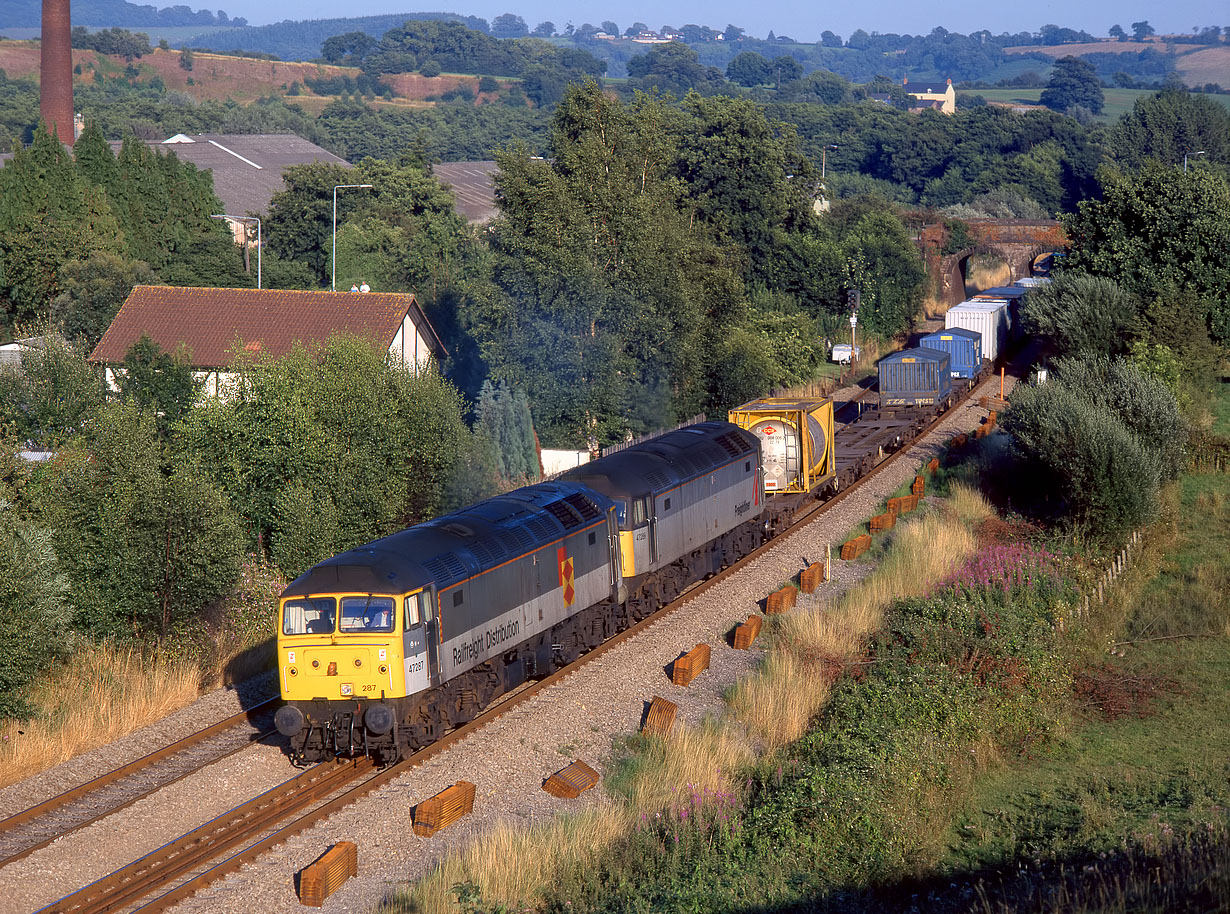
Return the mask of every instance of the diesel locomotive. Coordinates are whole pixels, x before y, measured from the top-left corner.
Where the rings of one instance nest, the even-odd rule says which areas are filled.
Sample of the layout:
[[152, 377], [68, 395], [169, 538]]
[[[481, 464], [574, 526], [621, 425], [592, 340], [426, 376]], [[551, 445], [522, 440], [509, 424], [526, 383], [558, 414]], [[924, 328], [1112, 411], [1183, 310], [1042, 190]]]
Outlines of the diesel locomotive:
[[765, 537], [762, 457], [757, 437], [729, 422], [709, 421], [679, 429], [576, 468], [560, 478], [501, 495], [356, 548], [319, 563], [291, 583], [281, 595], [277, 644], [280, 691], [286, 702], [274, 719], [297, 764], [363, 755], [387, 765], [477, 716], [493, 699], [530, 679], [544, 677], [644, 617], [691, 585], [754, 550]]

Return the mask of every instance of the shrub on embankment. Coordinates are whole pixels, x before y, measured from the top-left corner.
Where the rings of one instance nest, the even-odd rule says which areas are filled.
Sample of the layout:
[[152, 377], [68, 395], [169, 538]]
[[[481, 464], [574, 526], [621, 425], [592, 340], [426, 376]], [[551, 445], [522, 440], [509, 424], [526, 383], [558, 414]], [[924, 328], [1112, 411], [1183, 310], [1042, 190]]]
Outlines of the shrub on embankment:
[[1142, 373], [1123, 361], [1097, 356], [1058, 360], [1052, 380], [1040, 386], [1019, 385], [1010, 396], [1011, 407], [1001, 424], [1011, 437], [1021, 462], [1015, 498], [1024, 511], [1114, 541], [1149, 520], [1156, 512], [1160, 485], [1180, 472], [1185, 428], [1173, 394], [1161, 381]]

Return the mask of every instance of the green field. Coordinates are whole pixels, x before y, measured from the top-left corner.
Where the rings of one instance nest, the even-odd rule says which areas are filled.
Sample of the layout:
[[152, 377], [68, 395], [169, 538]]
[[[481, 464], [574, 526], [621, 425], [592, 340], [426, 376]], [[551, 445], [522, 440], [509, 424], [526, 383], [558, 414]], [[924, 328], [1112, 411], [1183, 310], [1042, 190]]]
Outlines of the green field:
[[[1104, 109], [1097, 119], [1103, 122], [1112, 122], [1118, 120], [1122, 115], [1131, 111], [1137, 99], [1153, 95], [1155, 90], [1125, 89], [1104, 89]], [[989, 102], [1007, 104], [1039, 105], [1042, 89], [1016, 89], [979, 89], [958, 91], [958, 110], [961, 106], [961, 95], [980, 95]], [[1217, 94], [1208, 96], [1230, 110], [1230, 95]]]

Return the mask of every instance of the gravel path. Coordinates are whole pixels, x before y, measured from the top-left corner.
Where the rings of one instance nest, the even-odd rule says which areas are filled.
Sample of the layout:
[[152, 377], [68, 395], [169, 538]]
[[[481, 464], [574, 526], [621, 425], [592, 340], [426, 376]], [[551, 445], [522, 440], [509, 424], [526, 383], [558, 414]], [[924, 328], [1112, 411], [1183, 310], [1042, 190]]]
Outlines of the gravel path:
[[[975, 427], [986, 413], [972, 403], [949, 414], [938, 430], [816, 522], [782, 540], [753, 563], [661, 621], [438, 756], [180, 905], [176, 911], [289, 913], [302, 910], [295, 895], [294, 875], [339, 839], [358, 843], [361, 874], [324, 903], [326, 911], [346, 912], [373, 908], [396, 888], [428, 871], [439, 859], [501, 820], [529, 823], [600, 801], [602, 785], [576, 800], [559, 800], [541, 790], [543, 779], [578, 758], [603, 772], [610, 761], [613, 739], [637, 731], [647, 703], [656, 694], [679, 704], [679, 718], [692, 724], [722, 711], [722, 694], [757, 663], [759, 651], [734, 651], [724, 640], [733, 625], [758, 609], [756, 603], [811, 562], [824, 559], [826, 544], [838, 547], [840, 537], [880, 508], [882, 499], [908, 480], [955, 433]], [[279, 748], [258, 746], [243, 752], [0, 871], [0, 887], [10, 911], [32, 911], [291, 776], [292, 770]], [[0, 808], [12, 811], [64, 789], [198, 727], [221, 707], [238, 708], [236, 692], [220, 692], [132, 736], [0, 793]], [[413, 805], [461, 779], [477, 786], [474, 814], [430, 839], [417, 838], [410, 828]], [[710, 669], [689, 688], [672, 686], [666, 669], [679, 654], [704, 640], [713, 647]], [[810, 599], [828, 599], [869, 572], [869, 565], [833, 560], [834, 579]]]

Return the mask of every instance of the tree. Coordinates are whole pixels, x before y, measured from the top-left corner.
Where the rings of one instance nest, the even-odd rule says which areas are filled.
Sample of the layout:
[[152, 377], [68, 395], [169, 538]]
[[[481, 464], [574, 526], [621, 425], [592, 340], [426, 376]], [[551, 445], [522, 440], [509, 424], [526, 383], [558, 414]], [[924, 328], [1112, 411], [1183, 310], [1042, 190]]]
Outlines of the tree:
[[46, 318], [48, 304], [60, 291], [60, 270], [67, 261], [101, 250], [124, 251], [124, 239], [104, 194], [82, 181], [62, 145], [39, 126], [29, 148], [17, 147], [12, 158], [0, 172], [0, 304], [6, 324]]
[[541, 22], [533, 29], [532, 34], [537, 37], [549, 38], [555, 34], [555, 24], [549, 20]]
[[739, 41], [743, 39], [745, 35], [745, 30], [729, 23], [723, 31], [723, 34], [726, 41], [731, 42]]
[[1142, 21], [1131, 23], [1132, 32], [1134, 40], [1140, 42], [1155, 34], [1155, 30], [1146, 19]]
[[0, 635], [6, 648], [0, 655], [0, 718], [25, 718], [35, 710], [26, 696], [26, 688], [34, 678], [64, 656], [73, 609], [67, 579], [61, 571], [50, 532], [22, 519], [4, 491], [0, 488]]
[[88, 352], [96, 345], [135, 285], [152, 283], [153, 276], [148, 264], [105, 251], [97, 251], [86, 258], [65, 262], [60, 273], [60, 294], [51, 302], [50, 319], [67, 338], [78, 343]]
[[751, 51], [745, 51], [733, 58], [727, 66], [726, 71], [726, 78], [742, 86], [749, 87], [764, 85], [770, 82], [772, 78], [772, 71], [769, 61], [761, 54]]
[[1208, 161], [1222, 163], [1230, 161], [1230, 112], [1223, 106], [1205, 96], [1188, 92], [1184, 89], [1168, 88], [1155, 94], [1137, 99], [1131, 112], [1123, 116], [1110, 130], [1107, 139], [1109, 153], [1116, 163], [1125, 168], [1139, 168], [1149, 158], [1164, 164], [1180, 164], [1185, 154], [1201, 150]]
[[192, 407], [200, 392], [201, 383], [194, 379], [189, 366], [189, 354], [182, 350], [172, 354], [165, 352], [145, 334], [130, 347], [116, 376], [122, 398], [142, 409], [150, 411], [157, 417], [159, 429], [164, 433]]
[[620, 34], [618, 25], [614, 21], [608, 20], [604, 20], [600, 25], [601, 30], [607, 34], [613, 36], [617, 36]]
[[93, 637], [138, 639], [165, 637], [233, 589], [244, 557], [243, 539], [231, 507], [194, 462], [166, 464], [152, 414], [128, 403], [109, 404], [88, 422], [80, 439], [47, 469], [44, 479], [46, 498], [41, 504], [42, 522], [55, 531], [56, 552], [71, 583], [74, 606], [74, 628]]
[[841, 37], [830, 30], [826, 30], [821, 33], [821, 37], [820, 46], [826, 48], [841, 48], [843, 44]]
[[1110, 28], [1108, 33], [1110, 37], [1115, 38], [1118, 42], [1126, 41], [1128, 37], [1122, 26], [1118, 24], [1114, 24]]
[[1078, 107], [1083, 107], [1096, 114], [1101, 112], [1104, 102], [1103, 93], [1094, 66], [1079, 58], [1068, 56], [1056, 60], [1049, 83], [1041, 95], [1041, 104], [1056, 111], [1066, 112]]
[[1075, 213], [1061, 218], [1072, 244], [1064, 268], [1111, 278], [1145, 300], [1180, 290], [1192, 293], [1208, 323], [1213, 338], [1223, 344], [1230, 341], [1230, 231], [1230, 182], [1210, 169], [1194, 169], [1185, 174], [1181, 168], [1149, 162], [1133, 175], [1106, 168], [1098, 172], [1102, 187], [1101, 199], [1081, 201]]
[[1140, 303], [1136, 296], [1108, 278], [1077, 273], [1062, 273], [1049, 285], [1030, 291], [1021, 310], [1021, 317], [1028, 335], [1044, 338], [1058, 355], [1120, 355], [1126, 353], [1129, 341], [1128, 334], [1138, 317]]
[[[444, 496], [474, 443], [462, 417], [462, 401], [456, 390], [432, 371], [417, 376], [394, 364], [366, 338], [341, 336], [331, 339], [319, 353], [298, 349], [279, 360], [234, 365], [244, 378], [226, 401], [212, 400], [190, 412], [176, 429], [176, 452], [199, 459], [250, 530], [248, 547], [274, 542], [272, 556], [305, 556], [301, 523], [283, 521], [278, 509], [290, 500], [301, 507], [307, 503], [334, 532], [314, 540], [320, 548], [347, 549], [432, 517], [451, 507]], [[490, 491], [491, 481], [475, 477], [465, 481], [478, 498]], [[291, 537], [300, 544], [278, 553], [277, 536]], [[311, 497], [288, 493], [298, 483]]]
[[330, 37], [321, 44], [321, 55], [331, 63], [353, 62], [360, 61], [374, 51], [378, 44], [376, 39], [362, 31], [354, 31]]
[[1002, 423], [1022, 460], [1020, 491], [1033, 493], [1033, 511], [1114, 541], [1150, 518], [1156, 508], [1160, 481], [1177, 473], [1184, 433], [1175, 398], [1162, 381], [1141, 373], [1122, 360], [1112, 361], [1104, 357], [1061, 360], [1047, 384], [1036, 387], [1021, 384], [1009, 398], [1013, 406]]
[[527, 35], [529, 31], [525, 21], [521, 16], [509, 12], [495, 17], [491, 24], [491, 34], [496, 38], [515, 38]]
[[105, 389], [99, 370], [87, 363], [81, 353], [52, 333], [44, 337], [41, 345], [23, 350], [20, 367], [0, 369], [0, 433], [11, 434], [36, 448], [55, 449], [79, 435], [86, 421], [105, 401]]

